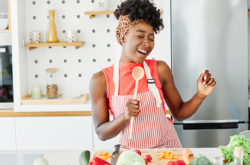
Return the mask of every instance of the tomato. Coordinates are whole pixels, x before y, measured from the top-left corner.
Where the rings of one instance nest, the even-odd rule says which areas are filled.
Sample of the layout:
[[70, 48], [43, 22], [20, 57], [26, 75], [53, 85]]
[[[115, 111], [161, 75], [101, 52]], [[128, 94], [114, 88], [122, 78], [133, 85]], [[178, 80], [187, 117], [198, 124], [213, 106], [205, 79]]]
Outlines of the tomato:
[[144, 156], [144, 160], [148, 160], [146, 161], [151, 162], [152, 158], [151, 155], [147, 154]]
[[169, 165], [175, 165], [175, 161], [170, 161], [166, 164]]
[[141, 155], [141, 151], [139, 150], [135, 150], [132, 152], [135, 152], [140, 155]]
[[185, 165], [185, 162], [183, 160], [179, 160], [174, 163], [177, 165]]

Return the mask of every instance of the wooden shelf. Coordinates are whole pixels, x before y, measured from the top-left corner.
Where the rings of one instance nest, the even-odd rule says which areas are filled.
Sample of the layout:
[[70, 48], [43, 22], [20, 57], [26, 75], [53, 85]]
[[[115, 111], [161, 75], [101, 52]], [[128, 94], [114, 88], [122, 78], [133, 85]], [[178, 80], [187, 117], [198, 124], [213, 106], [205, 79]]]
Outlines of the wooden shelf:
[[8, 16], [9, 20], [8, 31], [11, 32], [11, 17], [10, 4], [10, 0], [8, 0]]
[[93, 17], [94, 19], [95, 15], [101, 15], [114, 14], [114, 11], [88, 11], [90, 12], [85, 12], [85, 15], [91, 15], [89, 16], [91, 20]]
[[248, 16], [250, 16], [250, 11], [248, 11]]
[[84, 45], [85, 42], [83, 41], [80, 41], [76, 42], [65, 42], [49, 43], [44, 42], [38, 43], [29, 43], [25, 44], [25, 47], [29, 47], [29, 49], [30, 51], [37, 48], [38, 47], [48, 47], [63, 46], [75, 46], [76, 49], [80, 48], [83, 44]]
[[82, 94], [80, 98], [76, 99], [64, 99], [60, 93], [59, 98], [55, 99], [48, 99], [47, 100], [46, 95], [42, 95], [42, 98], [40, 99], [32, 99], [30, 94], [26, 94], [22, 96], [21, 103], [23, 105], [57, 105], [74, 104], [85, 104], [88, 99], [88, 93], [84, 93], [86, 94]]
[[[91, 15], [89, 16], [91, 20], [93, 17], [94, 19], [95, 15], [101, 15], [114, 14], [114, 11], [89, 11], [84, 13], [86, 14], [84, 15]], [[161, 15], [162, 14], [162, 10], [160, 10]]]
[[0, 33], [11, 33], [11, 30], [9, 29], [5, 29], [7, 30], [0, 30]]

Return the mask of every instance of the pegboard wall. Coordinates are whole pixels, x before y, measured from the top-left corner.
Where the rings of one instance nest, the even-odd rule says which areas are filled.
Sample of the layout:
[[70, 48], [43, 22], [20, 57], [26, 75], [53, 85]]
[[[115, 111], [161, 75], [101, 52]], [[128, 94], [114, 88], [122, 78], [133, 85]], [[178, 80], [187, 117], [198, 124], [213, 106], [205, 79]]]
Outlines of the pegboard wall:
[[[99, 11], [99, 0], [25, 0], [26, 21], [26, 43], [29, 43], [29, 33], [35, 30], [41, 32], [41, 42], [46, 42], [46, 30], [49, 20], [47, 9], [55, 9], [56, 13], [55, 17], [59, 30], [58, 34], [59, 36], [68, 30], [73, 30], [77, 31], [77, 40], [86, 42], [83, 46], [78, 49], [74, 47], [42, 47], [29, 51], [26, 47], [27, 56], [28, 88], [28, 93], [31, 93], [32, 86], [37, 85], [42, 89], [42, 93], [46, 95], [46, 73], [45, 69], [50, 68], [55, 68], [59, 69], [56, 73], [57, 83], [60, 94], [73, 93], [89, 93], [89, 86], [90, 80], [93, 74], [99, 71], [103, 68], [107, 67], [115, 63], [119, 59], [121, 52], [121, 46], [116, 42], [115, 32], [118, 22], [114, 16], [115, 15], [98, 15], [91, 20], [88, 15], [83, 14], [87, 11]], [[154, 49], [148, 58], [152, 59], [163, 60], [163, 37], [162, 32], [160, 34], [156, 34], [155, 41], [155, 47]], [[162, 0], [150, 0], [155, 3], [156, 7], [162, 10]], [[122, 0], [115, 0], [114, 4], [110, 10], [115, 10]]]

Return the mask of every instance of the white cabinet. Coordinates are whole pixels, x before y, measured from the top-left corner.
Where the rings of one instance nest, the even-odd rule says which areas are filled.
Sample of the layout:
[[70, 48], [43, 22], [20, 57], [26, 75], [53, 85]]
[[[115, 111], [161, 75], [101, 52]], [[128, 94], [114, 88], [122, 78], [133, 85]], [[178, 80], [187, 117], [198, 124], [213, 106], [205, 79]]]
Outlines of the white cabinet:
[[[119, 139], [120, 135], [118, 135], [114, 138], [109, 140], [103, 141], [100, 140], [97, 135], [94, 129], [94, 126], [93, 128], [93, 132], [94, 136], [93, 134], [94, 142], [94, 149], [114, 149], [114, 145], [120, 144], [119, 143]], [[113, 120], [113, 118], [114, 117], [110, 116], [110, 120]]]
[[87, 117], [20, 117], [16, 118], [17, 146], [17, 150], [54, 150], [52, 149], [61, 150], [75, 150], [79, 149], [80, 150], [93, 149], [92, 124], [92, 117], [91, 116]]
[[16, 138], [15, 129], [15, 118], [7, 117], [3, 117], [5, 118], [0, 118], [0, 150], [15, 150], [16, 148], [16, 141], [15, 136]]

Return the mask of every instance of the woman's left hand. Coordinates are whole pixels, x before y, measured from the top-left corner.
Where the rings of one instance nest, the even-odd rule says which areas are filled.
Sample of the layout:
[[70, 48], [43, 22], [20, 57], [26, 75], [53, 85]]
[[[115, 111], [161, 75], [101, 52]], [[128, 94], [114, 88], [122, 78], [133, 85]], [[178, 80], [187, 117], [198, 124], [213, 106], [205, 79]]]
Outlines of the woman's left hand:
[[202, 73], [197, 81], [197, 85], [198, 95], [203, 98], [207, 97], [213, 90], [215, 85], [216, 85], [216, 83], [215, 79], [211, 77], [211, 72], [210, 74], [208, 70], [204, 70], [203, 73]]

